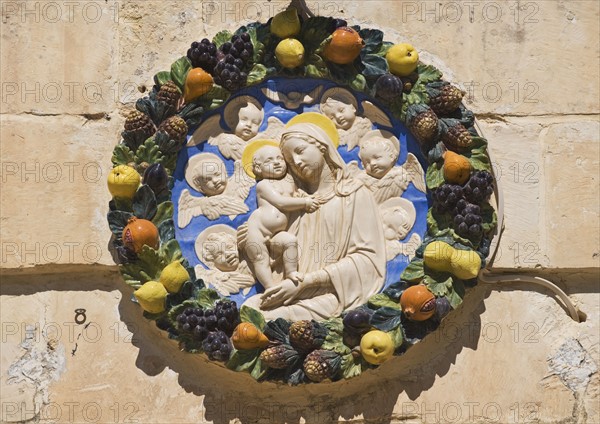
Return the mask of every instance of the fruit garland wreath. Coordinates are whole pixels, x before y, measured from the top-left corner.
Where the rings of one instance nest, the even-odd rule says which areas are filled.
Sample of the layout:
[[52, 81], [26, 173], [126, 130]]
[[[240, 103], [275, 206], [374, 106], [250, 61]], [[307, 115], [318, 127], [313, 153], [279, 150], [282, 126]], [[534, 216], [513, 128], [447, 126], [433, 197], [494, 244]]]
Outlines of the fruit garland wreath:
[[[153, 90], [127, 116], [121, 142], [114, 149], [108, 184], [112, 197], [108, 218], [119, 268], [127, 284], [135, 289], [133, 300], [139, 303], [146, 318], [152, 319], [188, 352], [203, 353], [233, 370], [249, 372], [256, 380], [278, 380], [293, 384], [354, 377], [396, 355], [401, 355], [412, 345], [437, 328], [441, 320], [461, 303], [466, 287], [474, 285], [488, 255], [497, 220], [490, 199], [495, 187], [485, 141], [474, 129], [474, 115], [461, 104], [464, 92], [444, 81], [438, 69], [418, 62], [418, 53], [411, 45], [384, 42], [382, 31], [347, 25], [345, 21], [328, 17], [314, 17], [301, 21], [293, 8], [274, 17], [267, 24], [255, 23], [240, 27], [234, 34], [224, 31], [209, 39], [192, 43], [187, 55], [174, 62], [170, 70], [155, 74]], [[238, 304], [208, 288], [184, 258], [175, 236], [171, 192], [178, 153], [186, 143], [188, 134], [200, 124], [204, 114], [221, 106], [234, 92], [276, 76], [325, 79], [373, 97], [409, 128], [429, 163], [425, 180], [431, 201], [427, 217], [427, 234], [400, 279], [369, 299], [367, 304], [325, 321], [290, 321], [280, 318], [266, 322], [261, 312]]]

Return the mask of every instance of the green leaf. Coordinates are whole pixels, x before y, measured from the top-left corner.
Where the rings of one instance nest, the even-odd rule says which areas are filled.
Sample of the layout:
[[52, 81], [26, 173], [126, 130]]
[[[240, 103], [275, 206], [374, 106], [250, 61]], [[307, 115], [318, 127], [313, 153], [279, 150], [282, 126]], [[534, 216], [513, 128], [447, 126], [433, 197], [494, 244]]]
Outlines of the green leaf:
[[170, 78], [179, 88], [183, 93], [185, 84], [185, 80], [189, 71], [192, 67], [190, 60], [184, 56], [179, 59], [172, 64], [171, 69]]
[[430, 190], [436, 189], [445, 183], [443, 172], [443, 164], [442, 161], [431, 164], [428, 168], [426, 174], [426, 178], [427, 188]]
[[360, 375], [364, 364], [364, 360], [361, 356], [355, 359], [351, 352], [347, 354], [342, 356], [341, 366], [341, 370], [343, 378], [346, 379], [352, 378]]
[[383, 32], [379, 30], [375, 29], [360, 29], [359, 34], [365, 43], [365, 44], [360, 54], [369, 54], [377, 52], [381, 48], [383, 41]]
[[169, 71], [161, 71], [154, 75], [154, 81], [156, 85], [161, 86], [168, 81], [171, 80], [171, 72]]
[[115, 166], [118, 165], [126, 165], [130, 163], [135, 161], [135, 156], [131, 149], [124, 144], [119, 144], [114, 148], [112, 158], [112, 162]]
[[257, 62], [252, 68], [248, 74], [247, 85], [252, 85], [258, 83], [262, 81], [266, 78], [267, 74], [267, 67]]
[[433, 237], [441, 237], [447, 234], [447, 229], [451, 229], [452, 225], [452, 217], [447, 213], [442, 214], [436, 211], [432, 208], [430, 208], [427, 215], [428, 233]]
[[387, 307], [382, 307], [374, 312], [373, 316], [371, 317], [370, 324], [374, 327], [382, 331], [387, 332], [391, 331], [397, 327], [401, 322], [401, 315], [402, 313], [400, 309], [393, 308]]
[[343, 322], [341, 318], [332, 318], [321, 323], [328, 331], [327, 335], [322, 345], [321, 344], [321, 349], [330, 350], [336, 352], [341, 355], [344, 355], [350, 352], [350, 348], [343, 343]]
[[414, 258], [409, 264], [402, 273], [401, 278], [403, 280], [411, 282], [419, 282], [423, 279], [424, 275], [424, 264], [422, 259], [418, 259]]
[[108, 218], [109, 227], [114, 235], [121, 238], [123, 230], [128, 223], [128, 221], [133, 215], [132, 213], [119, 210], [115, 210], [117, 211], [112, 211], [108, 212], [107, 218]]
[[202, 308], [209, 309], [213, 309], [214, 305], [220, 298], [218, 292], [212, 289], [201, 289], [199, 292], [197, 301]]
[[260, 358], [260, 356], [255, 363], [254, 367], [251, 372], [251, 376], [256, 380], [259, 380], [264, 377], [264, 376], [268, 370], [268, 367], [264, 364], [262, 362]]
[[159, 253], [164, 262], [168, 264], [172, 263], [172, 262], [181, 260], [183, 256], [178, 241], [173, 239], [162, 244], [159, 250]]
[[232, 37], [232, 33], [226, 30], [222, 30], [215, 35], [212, 41], [216, 46], [218, 48], [222, 46], [225, 42], [229, 42], [230, 41]]
[[495, 210], [489, 203], [485, 203], [485, 204], [481, 206], [482, 224], [483, 232], [487, 234], [491, 232], [496, 228], [497, 224], [497, 214]]
[[329, 17], [316, 16], [305, 20], [302, 26], [301, 35], [300, 33], [299, 38], [309, 55], [320, 46], [324, 40], [330, 36], [330, 32], [329, 29], [333, 19]]
[[256, 326], [259, 330], [263, 331], [265, 327], [266, 322], [264, 317], [261, 312], [247, 306], [242, 306], [240, 310], [240, 318], [242, 322], [248, 322]]
[[252, 372], [257, 360], [262, 350], [263, 349], [259, 349], [243, 350], [235, 350], [226, 364], [226, 368], [240, 372], [241, 371], [245, 371]]
[[157, 227], [164, 221], [169, 219], [173, 219], [174, 207], [172, 201], [166, 201], [158, 205], [157, 210], [152, 221]]
[[400, 305], [384, 293], [380, 293], [372, 296], [368, 299], [368, 306], [373, 309], [379, 309], [377, 308], [387, 307], [395, 309], [400, 309]]
[[455, 309], [461, 304], [464, 297], [465, 291], [464, 283], [461, 280], [455, 279], [452, 286], [453, 289], [451, 291], [446, 297], [450, 303], [453, 309]]
[[122, 276], [127, 284], [137, 289], [144, 283], [148, 281], [155, 280], [159, 278], [161, 270], [168, 264], [160, 257], [159, 252], [146, 245], [142, 247], [142, 251], [138, 254], [138, 260], [131, 263], [120, 265], [119, 266]]
[[362, 73], [366, 77], [371, 77], [375, 78], [385, 74], [388, 72], [388, 65], [386, 59], [377, 55], [367, 54], [362, 59], [362, 63], [365, 67]]
[[484, 138], [478, 137], [472, 137], [472, 144], [469, 148], [472, 150], [464, 152], [464, 156], [468, 158], [472, 166], [475, 170], [479, 170], [490, 171], [491, 167], [490, 160], [487, 154], [487, 143]]
[[165, 220], [161, 222], [162, 223], [158, 226], [159, 236], [161, 241], [164, 242], [171, 240], [175, 238], [175, 234], [174, 221], [171, 219], [167, 220]]
[[162, 157], [159, 161], [166, 169], [168, 173], [172, 175], [175, 169], [177, 160], [177, 154], [169, 154], [162, 156]]
[[357, 74], [354, 80], [350, 83], [350, 87], [355, 90], [358, 91], [365, 91], [367, 86], [367, 82], [365, 77], [361, 74]]
[[156, 199], [154, 193], [148, 185], [144, 184], [138, 188], [133, 198], [133, 207], [134, 213], [136, 217], [141, 219], [152, 220], [156, 214], [157, 210]]
[[330, 72], [328, 67], [324, 59], [319, 55], [315, 53], [309, 56], [305, 70], [305, 76], [309, 77], [318, 78], [326, 78], [330, 76]]
[[394, 345], [396, 349], [400, 347], [403, 343], [405, 338], [404, 333], [402, 326], [403, 325], [399, 325], [397, 328], [389, 332], [388, 333], [394, 343]]
[[161, 162], [163, 157], [158, 147], [154, 142], [152, 137], [145, 140], [144, 144], [140, 145], [136, 152], [135, 157], [135, 161], [139, 164], [143, 162], [146, 162], [150, 164]]
[[428, 272], [423, 281], [427, 287], [436, 297], [440, 297], [445, 296], [452, 291], [453, 278], [450, 274], [446, 273], [442, 273]]
[[426, 84], [435, 81], [440, 80], [442, 76], [442, 72], [433, 66], [429, 65], [419, 64], [417, 67], [417, 72], [419, 75], [418, 83]]
[[390, 48], [395, 44], [391, 42], [384, 41], [377, 52], [371, 53], [383, 57], [385, 57]]

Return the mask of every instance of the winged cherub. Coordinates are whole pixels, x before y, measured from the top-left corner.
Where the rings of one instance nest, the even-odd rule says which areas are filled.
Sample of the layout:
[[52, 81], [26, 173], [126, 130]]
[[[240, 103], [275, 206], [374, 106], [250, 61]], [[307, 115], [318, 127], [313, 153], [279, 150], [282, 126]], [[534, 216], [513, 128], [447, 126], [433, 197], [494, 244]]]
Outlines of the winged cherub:
[[186, 181], [196, 191], [205, 195], [201, 197], [193, 196], [187, 188], [183, 190], [178, 202], [178, 224], [180, 228], [186, 227], [194, 217], [203, 215], [213, 221], [222, 215], [227, 215], [232, 219], [237, 215], [246, 213], [249, 209], [245, 202], [254, 181], [243, 172], [240, 160], [235, 162], [233, 175], [228, 178], [225, 165], [219, 157], [210, 153], [201, 153], [190, 158], [186, 167], [185, 174]]
[[408, 153], [406, 162], [400, 166], [395, 166], [400, 153], [400, 144], [398, 139], [391, 133], [381, 130], [374, 130], [364, 134], [359, 143], [359, 154], [365, 173], [360, 176], [364, 183], [372, 192], [377, 203], [381, 204], [391, 198], [400, 197], [412, 181], [417, 189], [425, 193], [426, 189], [424, 171], [417, 159], [412, 153]]
[[416, 250], [421, 244], [421, 239], [419, 235], [415, 233], [406, 241], [403, 241], [406, 237], [413, 227], [416, 219], [416, 211], [413, 204], [407, 199], [396, 197], [387, 200], [381, 204], [379, 208], [386, 242], [386, 259], [388, 262], [400, 254], [407, 256], [411, 259], [414, 255]]

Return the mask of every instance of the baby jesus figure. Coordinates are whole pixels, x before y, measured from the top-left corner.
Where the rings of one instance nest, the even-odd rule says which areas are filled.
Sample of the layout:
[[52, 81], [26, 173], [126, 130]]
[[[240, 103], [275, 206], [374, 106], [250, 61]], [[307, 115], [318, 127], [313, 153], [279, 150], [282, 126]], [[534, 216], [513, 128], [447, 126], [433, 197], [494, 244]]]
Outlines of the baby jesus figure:
[[282, 257], [284, 277], [296, 283], [301, 282], [303, 276], [298, 271], [298, 246], [296, 236], [286, 231], [288, 224], [288, 218], [289, 212], [297, 211], [314, 212], [325, 201], [321, 198], [306, 195], [302, 196], [290, 178], [286, 178], [287, 172], [287, 167], [277, 142], [269, 140], [256, 140], [247, 145], [242, 160], [246, 172], [257, 179], [256, 194], [258, 208], [252, 213], [247, 222], [247, 236], [244, 248], [245, 254], [257, 280], [267, 289], [274, 287], [275, 283], [271, 267], [271, 257]]

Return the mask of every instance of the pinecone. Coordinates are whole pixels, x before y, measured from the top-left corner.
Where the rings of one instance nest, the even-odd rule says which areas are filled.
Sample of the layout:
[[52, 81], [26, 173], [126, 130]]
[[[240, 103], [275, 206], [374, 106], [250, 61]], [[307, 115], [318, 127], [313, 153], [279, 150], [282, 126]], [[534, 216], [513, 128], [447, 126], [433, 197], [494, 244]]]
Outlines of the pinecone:
[[154, 135], [156, 131], [156, 128], [149, 117], [145, 114], [137, 110], [132, 110], [127, 117], [124, 125], [125, 129], [122, 134], [125, 143], [134, 153], [138, 147], [145, 142], [145, 140]]
[[289, 337], [291, 345], [301, 351], [307, 352], [316, 349], [321, 346], [327, 334], [327, 330], [316, 321], [303, 320], [294, 322], [290, 327], [289, 332]]
[[457, 120], [453, 119], [444, 120], [444, 128], [442, 136], [442, 140], [447, 147], [451, 149], [463, 149], [470, 146], [472, 141], [472, 137], [468, 130]]
[[274, 344], [266, 348], [260, 355], [261, 361], [269, 367], [276, 369], [285, 369], [291, 364], [299, 358], [299, 354], [292, 346], [283, 343], [279, 344]]
[[188, 129], [186, 122], [182, 118], [178, 116], [173, 116], [162, 122], [159, 127], [157, 131], [165, 133], [170, 137], [168, 138], [179, 142], [185, 139]]
[[431, 142], [437, 135], [439, 130], [439, 121], [436, 114], [427, 106], [422, 104], [410, 105], [407, 114], [407, 119], [411, 132], [419, 142], [419, 143], [424, 144]]
[[339, 370], [341, 363], [341, 356], [332, 351], [326, 350], [316, 350], [308, 354], [303, 364], [304, 372], [309, 379], [314, 382], [320, 382], [326, 379], [334, 377]]
[[441, 116], [449, 114], [456, 110], [459, 106], [465, 93], [458, 88], [446, 82], [435, 82], [427, 85], [427, 94], [430, 96], [429, 105], [434, 112], [439, 116]]
[[181, 99], [181, 93], [176, 85], [173, 81], [168, 81], [162, 85], [156, 96], [156, 100], [164, 102], [171, 107], [175, 111], [177, 111], [180, 99]]

